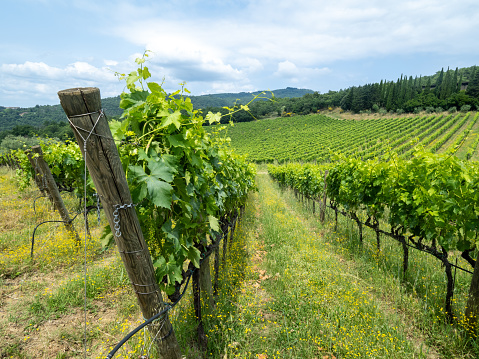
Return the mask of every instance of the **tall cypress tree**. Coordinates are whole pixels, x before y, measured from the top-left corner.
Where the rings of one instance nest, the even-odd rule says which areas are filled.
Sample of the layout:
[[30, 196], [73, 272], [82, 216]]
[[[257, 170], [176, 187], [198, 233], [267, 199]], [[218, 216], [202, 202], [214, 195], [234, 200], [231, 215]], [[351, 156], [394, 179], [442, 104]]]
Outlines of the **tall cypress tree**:
[[444, 76], [444, 72], [443, 68], [442, 68], [438, 78], [436, 82], [435, 91], [434, 89], [434, 93], [439, 99], [440, 94], [440, 90], [443, 80]]
[[395, 96], [396, 88], [397, 87], [393, 81], [392, 80], [389, 84], [388, 89], [388, 96], [386, 102], [386, 108], [388, 111], [392, 109], [394, 105]]
[[420, 77], [416, 86], [416, 90], [417, 94], [419, 94], [423, 91], [422, 86], [422, 75], [420, 75]]
[[414, 85], [412, 76], [410, 76], [408, 81], [407, 84], [405, 95], [404, 102], [406, 102], [410, 100], [414, 97]]
[[458, 71], [458, 67], [456, 67], [452, 80], [450, 88], [450, 94], [456, 93], [457, 91]]
[[445, 74], [443, 82], [442, 82], [439, 90], [439, 94], [438, 98], [440, 99], [444, 99], [448, 97], [450, 94], [451, 78], [451, 74], [448, 67], [447, 71]]
[[461, 91], [463, 80], [463, 71], [461, 71], [460, 77], [458, 82], [457, 84], [456, 93], [459, 93]]
[[428, 79], [424, 90], [424, 94], [426, 95], [430, 93], [431, 91], [431, 77], [428, 77]]
[[473, 74], [471, 77], [471, 79], [468, 84], [467, 91], [466, 89], [466, 94], [470, 96], [475, 98], [479, 98], [479, 72], [475, 70], [477, 69], [474, 67]]

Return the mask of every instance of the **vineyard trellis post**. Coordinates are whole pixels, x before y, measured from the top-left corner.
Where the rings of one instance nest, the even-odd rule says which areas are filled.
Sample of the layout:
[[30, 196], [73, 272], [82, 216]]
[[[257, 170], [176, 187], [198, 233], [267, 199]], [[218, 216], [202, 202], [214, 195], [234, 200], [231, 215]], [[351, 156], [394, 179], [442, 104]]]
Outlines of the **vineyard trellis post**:
[[323, 193], [322, 204], [320, 212], [320, 219], [321, 223], [324, 223], [325, 219], [326, 202], [327, 196], [326, 192], [327, 188], [327, 184], [326, 180], [328, 173], [327, 169], [324, 174], [324, 184]]
[[[116, 145], [114, 141], [106, 118], [103, 114], [99, 88], [69, 88], [58, 92], [61, 104], [69, 120], [102, 204], [106, 218], [112, 229], [117, 246], [144, 318], [150, 318], [166, 309], [156, 277], [149, 250], [146, 244], [134, 206], [129, 188]], [[181, 358], [181, 352], [172, 326], [169, 320], [168, 311], [163, 318], [153, 322], [149, 327], [159, 352], [159, 357], [164, 359]]]
[[199, 272], [199, 278], [201, 291], [204, 297], [204, 303], [208, 304], [208, 309], [211, 311], [215, 306], [213, 291], [213, 285], [211, 276], [209, 256], [204, 258], [200, 265]]
[[[32, 155], [32, 149], [28, 149], [24, 151], [33, 169], [34, 173], [34, 179], [36, 184], [42, 195], [45, 195], [46, 190], [45, 186], [45, 182], [36, 163], [36, 162]], [[53, 199], [49, 196], [48, 192], [47, 194], [51, 202], [53, 202]]]
[[48, 193], [49, 198], [53, 200], [54, 207], [59, 213], [64, 223], [67, 230], [74, 236], [77, 243], [80, 243], [81, 241], [78, 234], [74, 228], [68, 210], [65, 205], [63, 201], [57, 186], [50, 169], [47, 163], [43, 158], [43, 153], [40, 145], [32, 146], [32, 150], [37, 156], [35, 160], [37, 166], [43, 180], [45, 184], [45, 188]]
[[478, 323], [479, 313], [479, 253], [474, 266], [473, 275], [469, 292], [465, 313], [465, 317], [474, 333], [477, 327]]

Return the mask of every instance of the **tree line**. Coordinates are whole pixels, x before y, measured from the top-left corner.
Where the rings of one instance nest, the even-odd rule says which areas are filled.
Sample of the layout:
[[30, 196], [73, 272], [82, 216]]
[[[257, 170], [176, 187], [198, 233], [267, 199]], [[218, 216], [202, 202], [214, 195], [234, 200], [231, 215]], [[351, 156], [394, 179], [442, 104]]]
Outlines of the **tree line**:
[[479, 70], [475, 66], [470, 68], [442, 70], [434, 76], [414, 78], [401, 75], [396, 81], [383, 81], [379, 83], [367, 84], [363, 86], [352, 87], [348, 89], [340, 104], [343, 110], [359, 113], [360, 111], [403, 113], [403, 112], [416, 113], [423, 111], [429, 112], [456, 111], [461, 110], [466, 111], [479, 108]]

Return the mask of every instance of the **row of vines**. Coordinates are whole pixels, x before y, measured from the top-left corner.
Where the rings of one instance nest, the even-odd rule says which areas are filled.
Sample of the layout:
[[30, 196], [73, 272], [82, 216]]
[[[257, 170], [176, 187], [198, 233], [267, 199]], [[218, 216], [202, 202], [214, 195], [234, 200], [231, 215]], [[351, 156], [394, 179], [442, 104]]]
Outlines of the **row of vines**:
[[[453, 292], [453, 269], [455, 265], [449, 260], [453, 253], [460, 253], [472, 269], [477, 268], [475, 257], [479, 241], [477, 234], [479, 227], [479, 167], [477, 163], [463, 161], [450, 154], [434, 154], [419, 150], [408, 160], [393, 156], [386, 161], [377, 158], [364, 161], [357, 157], [337, 156], [332, 163], [325, 165], [301, 164], [269, 165], [268, 170], [271, 176], [283, 186], [289, 187], [306, 198], [319, 202], [323, 200], [323, 196], [329, 197], [329, 206], [336, 212], [336, 226], [338, 213], [345, 215], [357, 223], [361, 243], [365, 226], [375, 230], [377, 237], [377, 249], [380, 250], [380, 234], [389, 236], [399, 242], [403, 250], [403, 271], [407, 272], [409, 248], [413, 248], [427, 253], [435, 257], [444, 265], [447, 283], [445, 309], [449, 319], [453, 318], [452, 298]], [[474, 322], [479, 314], [477, 272], [472, 281], [465, 317]]]
[[301, 161], [323, 163], [333, 160], [331, 153], [342, 153], [347, 156], [355, 155], [365, 159], [386, 156], [392, 152], [405, 159], [410, 158], [418, 145], [435, 152], [441, 153], [454, 148], [458, 157], [470, 159], [475, 155], [477, 148], [477, 125], [478, 113], [460, 113], [452, 114], [419, 115], [414, 117], [386, 118], [374, 118], [358, 120], [339, 120], [320, 115], [297, 116], [289, 118], [267, 119], [249, 123], [238, 123], [229, 132], [235, 147], [242, 153], [247, 153], [250, 159], [257, 162], [276, 162]]

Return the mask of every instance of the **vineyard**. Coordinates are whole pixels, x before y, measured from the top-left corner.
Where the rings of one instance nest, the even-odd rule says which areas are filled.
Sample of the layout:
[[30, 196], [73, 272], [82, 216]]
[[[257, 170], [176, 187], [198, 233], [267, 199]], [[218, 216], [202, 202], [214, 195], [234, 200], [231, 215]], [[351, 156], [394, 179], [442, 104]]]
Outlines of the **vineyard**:
[[479, 141], [478, 113], [446, 113], [442, 114], [425, 114], [414, 117], [383, 118], [368, 118], [360, 120], [348, 120], [336, 119], [323, 115], [312, 115], [262, 120], [248, 123], [239, 123], [227, 131], [238, 153], [247, 154], [249, 159], [256, 162], [275, 162], [299, 161], [323, 163], [331, 160], [331, 154], [340, 152], [345, 155], [356, 155], [364, 159], [384, 156], [394, 152], [402, 158], [410, 158], [415, 147], [419, 145], [435, 153], [441, 153], [452, 147], [459, 158], [477, 159], [477, 148]]
[[[412, 117], [342, 120], [320, 115], [294, 116], [219, 127], [221, 114], [202, 114], [193, 108], [185, 88], [168, 95], [158, 83], [149, 82], [150, 73], [142, 58], [137, 60], [138, 69], [129, 74], [118, 74], [128, 89], [121, 95], [122, 121], [107, 121], [97, 89], [88, 88], [59, 91], [60, 100], [77, 142], [42, 141], [39, 146], [14, 151], [0, 159], [0, 321], [1, 357], [26, 358], [207, 358], [434, 358], [476, 358], [479, 354], [476, 323], [479, 312], [479, 269], [477, 251], [479, 168], [476, 161], [479, 141], [479, 112], [422, 114]], [[253, 166], [248, 160], [273, 164]]]

